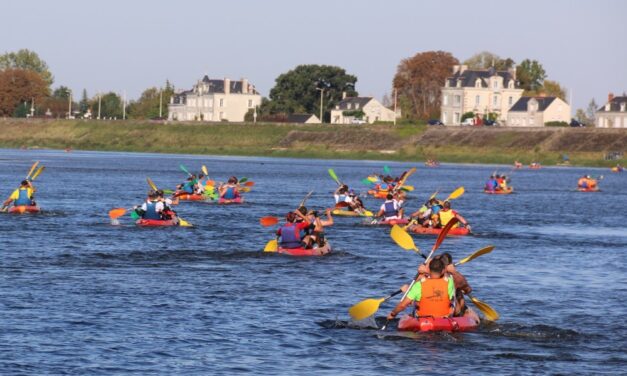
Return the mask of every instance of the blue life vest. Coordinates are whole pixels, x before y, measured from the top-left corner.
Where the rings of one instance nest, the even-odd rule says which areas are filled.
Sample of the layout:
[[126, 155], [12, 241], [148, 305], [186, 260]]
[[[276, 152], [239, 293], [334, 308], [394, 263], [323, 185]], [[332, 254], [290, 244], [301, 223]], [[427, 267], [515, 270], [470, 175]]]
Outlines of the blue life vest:
[[433, 205], [431, 208], [432, 211], [432, 215], [437, 214], [438, 214], [441, 209], [441, 206], [437, 205]]
[[28, 194], [28, 189], [24, 188], [20, 188], [19, 191], [19, 195], [17, 200], [15, 200], [14, 205], [17, 206], [30, 206], [32, 203], [31, 199]]
[[390, 185], [386, 183], [382, 183], [379, 188], [379, 190], [384, 191], [388, 190], [392, 188], [391, 185]]
[[399, 211], [395, 208], [395, 204], [394, 201], [389, 201], [384, 203], [384, 214], [386, 218], [396, 216], [398, 216]]
[[159, 213], [157, 213], [156, 208], [156, 202], [151, 202], [146, 203], [146, 210], [142, 217], [144, 219], [157, 220], [161, 220], [161, 217]]
[[236, 197], [235, 192], [235, 188], [233, 187], [228, 187], [223, 197], [223, 198], [228, 200], [235, 199]]
[[282, 248], [291, 249], [298, 248], [302, 247], [301, 238], [301, 234], [295, 225], [290, 223], [291, 224], [285, 224], [281, 229], [281, 242], [280, 244]]
[[188, 182], [184, 184], [182, 190], [189, 194], [193, 194], [194, 192], [193, 188], [194, 184], [193, 182]]

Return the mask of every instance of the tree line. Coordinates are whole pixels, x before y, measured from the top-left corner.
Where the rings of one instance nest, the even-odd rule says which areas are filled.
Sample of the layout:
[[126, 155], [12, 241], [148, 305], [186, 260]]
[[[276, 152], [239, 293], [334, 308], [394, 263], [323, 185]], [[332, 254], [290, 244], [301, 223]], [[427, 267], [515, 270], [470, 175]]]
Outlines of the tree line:
[[[47, 65], [35, 52], [23, 49], [16, 52], [8, 52], [0, 56], [0, 116], [26, 117], [30, 115], [62, 118], [67, 116], [113, 118], [122, 119], [124, 109], [126, 117], [133, 119], [152, 119], [167, 116], [167, 105], [175, 91], [174, 87], [167, 79], [163, 87], [151, 87], [145, 90], [137, 100], [131, 100], [126, 107], [120, 95], [114, 92], [99, 93], [90, 97], [84, 88], [79, 98], [64, 85], [52, 89], [54, 78]], [[263, 98], [261, 106], [247, 115], [247, 120], [251, 120], [256, 110], [259, 120], [274, 121], [286, 120], [288, 114], [301, 113], [318, 114], [322, 111], [324, 121], [329, 121], [331, 110], [346, 96], [359, 96], [356, 89], [357, 77], [338, 66], [308, 64], [299, 66], [278, 76], [267, 98]], [[383, 104], [392, 107], [389, 97], [395, 92], [404, 118], [410, 121], [426, 120], [439, 117], [441, 101], [441, 89], [446, 79], [452, 75], [452, 67], [461, 63], [451, 53], [443, 51], [425, 51], [401, 60], [392, 81], [392, 93], [384, 97]], [[557, 82], [547, 79], [548, 75], [541, 63], [536, 60], [525, 59], [518, 64], [511, 58], [503, 58], [493, 53], [485, 51], [476, 54], [462, 62], [470, 69], [485, 69], [508, 70], [516, 64], [516, 78], [525, 95], [541, 95], [556, 96], [566, 100], [566, 89]], [[577, 110], [577, 117], [587, 123], [593, 118], [596, 104], [593, 99], [587, 109]], [[71, 103], [72, 113], [68, 114]]]

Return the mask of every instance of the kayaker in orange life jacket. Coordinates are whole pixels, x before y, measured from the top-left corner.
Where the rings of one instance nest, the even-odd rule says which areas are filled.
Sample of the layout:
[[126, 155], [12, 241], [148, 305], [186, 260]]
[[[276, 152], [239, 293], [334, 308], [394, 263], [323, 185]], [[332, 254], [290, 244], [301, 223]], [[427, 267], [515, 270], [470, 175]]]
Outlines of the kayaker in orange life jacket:
[[443, 262], [445, 266], [445, 270], [453, 279], [455, 287], [455, 307], [453, 316], [459, 317], [464, 316], [473, 318], [478, 323], [480, 320], [476, 312], [466, 305], [464, 295], [472, 293], [472, 288], [468, 283], [465, 277], [461, 273], [457, 271], [453, 262], [453, 258], [451, 254], [447, 252], [445, 252], [438, 256]]
[[454, 210], [451, 209], [451, 205], [449, 201], [445, 201], [442, 208], [438, 213], [439, 226], [445, 227], [451, 219], [455, 217], [460, 221], [456, 224], [452, 228], [459, 227], [459, 223], [463, 224], [471, 232], [471, 228], [467, 221], [458, 213]]
[[442, 260], [438, 258], [433, 258], [429, 264], [429, 269], [430, 273], [429, 277], [421, 277], [411, 288], [404, 299], [391, 311], [387, 317], [388, 320], [395, 318], [397, 314], [404, 310], [414, 301], [416, 305], [417, 316], [448, 317], [453, 314], [453, 307], [455, 288], [453, 278], [446, 274], [444, 264]]
[[[310, 223], [305, 216], [298, 210], [290, 212], [286, 215], [286, 223], [278, 229], [276, 235], [281, 238], [279, 243], [281, 248], [292, 249], [304, 247], [305, 245], [302, 241], [305, 231], [310, 225]], [[298, 217], [303, 220], [301, 222], [297, 222]]]

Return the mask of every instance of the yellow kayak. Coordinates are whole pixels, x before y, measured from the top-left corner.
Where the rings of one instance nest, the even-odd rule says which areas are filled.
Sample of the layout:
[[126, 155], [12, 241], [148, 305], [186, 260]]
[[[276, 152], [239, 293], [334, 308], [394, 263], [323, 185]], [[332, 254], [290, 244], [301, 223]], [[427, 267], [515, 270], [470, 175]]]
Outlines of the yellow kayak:
[[372, 217], [373, 213], [372, 212], [367, 210], [362, 214], [360, 214], [354, 211], [338, 209], [334, 209], [332, 212], [333, 215], [342, 216], [359, 216]]

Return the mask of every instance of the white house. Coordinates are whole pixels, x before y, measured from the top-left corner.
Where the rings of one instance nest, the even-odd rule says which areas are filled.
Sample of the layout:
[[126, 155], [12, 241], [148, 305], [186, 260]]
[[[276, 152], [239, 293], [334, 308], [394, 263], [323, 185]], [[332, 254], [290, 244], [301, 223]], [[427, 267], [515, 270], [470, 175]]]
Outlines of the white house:
[[186, 121], [220, 121], [243, 122], [247, 112], [261, 104], [261, 96], [247, 80], [233, 81], [229, 79], [210, 79], [206, 75], [190, 90], [181, 92], [172, 96], [168, 109], [168, 119]]
[[565, 102], [560, 98], [551, 96], [545, 97], [522, 97], [509, 109], [507, 117], [507, 125], [513, 127], [539, 127], [543, 126], [548, 122], [555, 122], [555, 121], [568, 123], [571, 118], [571, 110], [570, 105]]
[[619, 96], [615, 97], [611, 92], [608, 96], [608, 102], [596, 111], [596, 127], [603, 128], [627, 128], [627, 96]]
[[393, 122], [397, 116], [395, 112], [382, 105], [381, 103], [372, 97], [349, 97], [343, 99], [331, 112], [331, 123], [335, 124], [368, 123], [372, 124], [377, 121]]

